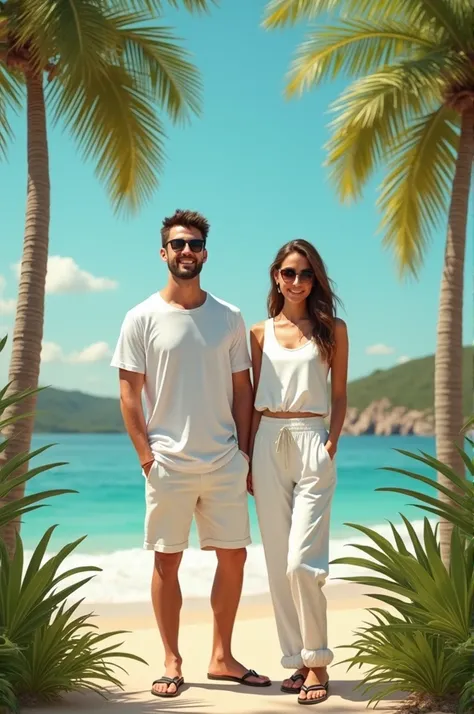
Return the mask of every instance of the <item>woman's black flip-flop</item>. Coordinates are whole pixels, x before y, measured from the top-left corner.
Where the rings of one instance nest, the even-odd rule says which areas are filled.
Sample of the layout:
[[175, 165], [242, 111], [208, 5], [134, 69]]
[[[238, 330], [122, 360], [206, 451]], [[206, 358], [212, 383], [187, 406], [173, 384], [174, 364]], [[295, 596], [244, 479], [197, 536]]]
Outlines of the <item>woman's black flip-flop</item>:
[[[301, 690], [301, 687], [287, 687], [283, 685], [280, 688], [282, 692], [292, 694], [299, 694]], [[301, 673], [297, 673], [288, 678], [295, 683], [299, 681], [303, 684], [306, 678]]]
[[[164, 676], [152, 682], [152, 687], [151, 694], [158, 697], [165, 698], [173, 698], [178, 696], [180, 688], [184, 683], [183, 677], [177, 677], [172, 678]], [[171, 693], [167, 692], [162, 692], [162, 693], [154, 691], [153, 686], [156, 684], [165, 684], [169, 685], [174, 684], [176, 687], [176, 691]]]
[[328, 696], [328, 692], [329, 682], [327, 682], [326, 685], [320, 685], [322, 684], [308, 686], [302, 685], [301, 691], [307, 693], [311, 691], [324, 691], [325, 695], [317, 698], [305, 699], [300, 699], [298, 696], [298, 703], [302, 705], [309, 705], [318, 704], [327, 700]]
[[207, 678], [211, 680], [220, 681], [229, 681], [234, 682], [248, 686], [257, 687], [266, 687], [272, 685], [270, 680], [262, 682], [251, 682], [247, 680], [251, 677], [261, 677], [258, 673], [253, 670], [248, 670], [241, 678], [228, 675], [213, 675], [208, 673]]

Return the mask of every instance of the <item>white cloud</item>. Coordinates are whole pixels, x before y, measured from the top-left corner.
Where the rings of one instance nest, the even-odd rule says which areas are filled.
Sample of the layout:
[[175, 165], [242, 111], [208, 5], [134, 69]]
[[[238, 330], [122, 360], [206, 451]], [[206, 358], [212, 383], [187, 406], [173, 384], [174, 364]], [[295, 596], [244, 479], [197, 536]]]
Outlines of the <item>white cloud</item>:
[[51, 342], [43, 342], [42, 345], [41, 358], [41, 362], [46, 363], [56, 362], [60, 362], [64, 361], [64, 355], [61, 347], [57, 343]]
[[[53, 294], [100, 292], [115, 289], [119, 283], [106, 277], [97, 277], [86, 271], [80, 268], [73, 258], [69, 257], [55, 256], [51, 256], [48, 260], [46, 283], [46, 294]], [[19, 262], [12, 267], [19, 278], [21, 266]]]
[[411, 358], [407, 356], [400, 356], [397, 361], [399, 365], [400, 364], [403, 364], [409, 362]]
[[71, 363], [89, 363], [101, 361], [107, 359], [111, 353], [108, 344], [105, 342], [97, 342], [85, 348], [80, 353], [73, 353], [69, 356], [67, 361]]
[[382, 344], [376, 344], [366, 347], [366, 355], [388, 355], [392, 354], [396, 351], [393, 347]]
[[6, 285], [6, 281], [4, 276], [0, 275], [0, 315], [14, 314], [16, 306], [16, 299], [7, 299], [3, 297], [3, 295]]
[[110, 349], [107, 343], [103, 342], [98, 342], [90, 345], [79, 352], [73, 352], [67, 356], [59, 344], [52, 342], [43, 342], [42, 346], [41, 361], [44, 363], [54, 363], [84, 364], [98, 362], [107, 359], [110, 355]]
[[0, 314], [5, 315], [14, 314], [16, 306], [16, 301], [13, 299], [6, 299], [0, 298]]

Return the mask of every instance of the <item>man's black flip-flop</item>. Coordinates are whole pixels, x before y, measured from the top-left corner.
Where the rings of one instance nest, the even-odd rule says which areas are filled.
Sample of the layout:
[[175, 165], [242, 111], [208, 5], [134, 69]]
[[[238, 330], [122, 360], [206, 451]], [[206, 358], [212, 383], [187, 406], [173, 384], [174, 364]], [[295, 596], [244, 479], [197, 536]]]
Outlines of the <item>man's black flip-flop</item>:
[[[177, 677], [172, 678], [164, 676], [152, 682], [152, 686], [151, 693], [155, 696], [163, 698], [173, 698], [178, 696], [180, 688], [184, 683], [183, 677]], [[158, 692], [154, 691], [153, 686], [156, 684], [165, 684], [169, 685], [174, 684], [176, 687], [176, 691], [171, 693], [167, 692]]]
[[272, 685], [270, 680], [262, 682], [251, 682], [247, 680], [251, 677], [261, 677], [256, 671], [252, 670], [248, 670], [242, 677], [238, 677], [227, 675], [214, 675], [208, 673], [207, 678], [211, 680], [220, 681], [229, 681], [234, 682], [248, 686], [257, 687], [266, 687]]

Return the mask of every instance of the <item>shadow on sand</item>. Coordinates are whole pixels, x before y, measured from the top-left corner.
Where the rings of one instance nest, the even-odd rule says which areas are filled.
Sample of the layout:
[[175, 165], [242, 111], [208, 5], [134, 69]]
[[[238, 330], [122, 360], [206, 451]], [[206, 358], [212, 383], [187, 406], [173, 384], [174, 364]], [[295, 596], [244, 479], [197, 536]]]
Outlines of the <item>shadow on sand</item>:
[[[266, 714], [270, 711], [280, 712], [292, 710], [296, 704], [296, 696], [285, 694], [280, 691], [279, 684], [275, 683], [270, 687], [258, 689], [223, 683], [196, 683], [188, 682], [181, 690], [181, 695], [176, 698], [164, 699], [152, 696], [148, 690], [123, 692], [119, 691], [109, 692], [107, 700], [91, 693], [70, 695], [56, 704], [35, 708], [35, 714], [68, 714], [81, 714], [85, 711], [89, 714], [100, 714], [113, 706], [125, 714], [150, 714], [157, 712], [189, 712], [209, 710], [217, 711], [212, 695], [199, 697], [199, 692], [216, 692], [223, 691], [238, 695], [252, 695], [255, 706], [251, 709], [246, 705], [245, 710], [252, 714]], [[357, 681], [334, 680], [330, 682], [328, 705], [332, 704], [332, 708], [337, 707], [337, 712], [354, 711], [365, 711], [370, 697], [355, 689]], [[394, 703], [403, 699], [403, 693], [398, 693], [388, 698], [378, 706], [377, 711], [391, 710]], [[268, 700], [270, 697], [273, 703], [270, 708], [266, 706], [259, 707], [258, 700]]]

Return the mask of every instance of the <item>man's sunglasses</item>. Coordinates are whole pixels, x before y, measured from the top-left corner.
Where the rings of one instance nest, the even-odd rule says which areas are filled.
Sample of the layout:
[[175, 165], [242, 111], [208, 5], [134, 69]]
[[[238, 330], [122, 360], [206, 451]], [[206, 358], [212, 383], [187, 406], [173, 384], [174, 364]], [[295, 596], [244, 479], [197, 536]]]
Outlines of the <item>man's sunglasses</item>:
[[284, 268], [279, 271], [282, 278], [285, 283], [293, 283], [296, 279], [297, 275], [300, 283], [308, 283], [313, 281], [314, 277], [314, 272], [310, 269], [305, 269], [298, 273], [292, 268]]
[[195, 238], [188, 240], [180, 238], [175, 238], [177, 239], [172, 239], [167, 242], [166, 245], [171, 245], [172, 249], [176, 252], [182, 251], [187, 244], [191, 251], [195, 253], [201, 253], [205, 245], [205, 241], [203, 239]]

